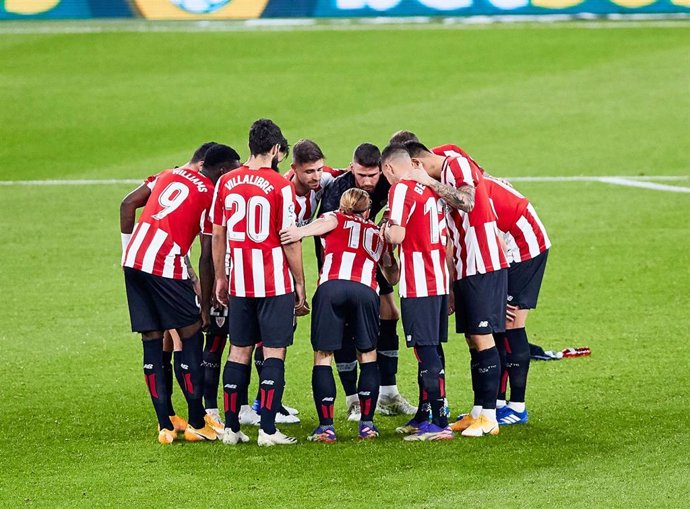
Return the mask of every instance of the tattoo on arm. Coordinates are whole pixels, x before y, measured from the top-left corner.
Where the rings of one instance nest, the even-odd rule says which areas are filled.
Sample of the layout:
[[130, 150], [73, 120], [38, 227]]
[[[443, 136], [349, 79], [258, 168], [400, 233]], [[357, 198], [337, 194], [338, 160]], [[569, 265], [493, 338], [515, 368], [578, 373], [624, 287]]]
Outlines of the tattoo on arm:
[[468, 212], [472, 210], [474, 206], [474, 201], [475, 191], [473, 187], [469, 186], [463, 186], [457, 188], [434, 181], [431, 185], [432, 188], [450, 207]]

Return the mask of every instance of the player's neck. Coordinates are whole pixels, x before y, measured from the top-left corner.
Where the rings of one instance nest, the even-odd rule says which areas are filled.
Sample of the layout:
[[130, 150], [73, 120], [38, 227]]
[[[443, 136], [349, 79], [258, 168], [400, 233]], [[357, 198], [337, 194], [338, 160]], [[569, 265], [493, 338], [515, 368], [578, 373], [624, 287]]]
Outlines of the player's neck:
[[253, 170], [257, 170], [261, 168], [271, 168], [272, 158], [270, 155], [255, 155], [257, 156], [252, 155], [248, 161], [246, 165], [249, 169]]
[[423, 161], [424, 167], [429, 175], [437, 180], [440, 180], [442, 167], [445, 160], [445, 156], [439, 156], [434, 154], [433, 156], [428, 158], [429, 161]]
[[295, 174], [292, 178], [291, 180], [295, 188], [295, 191], [296, 195], [301, 196], [305, 196], [310, 192], [310, 188], [306, 185], [302, 184]]

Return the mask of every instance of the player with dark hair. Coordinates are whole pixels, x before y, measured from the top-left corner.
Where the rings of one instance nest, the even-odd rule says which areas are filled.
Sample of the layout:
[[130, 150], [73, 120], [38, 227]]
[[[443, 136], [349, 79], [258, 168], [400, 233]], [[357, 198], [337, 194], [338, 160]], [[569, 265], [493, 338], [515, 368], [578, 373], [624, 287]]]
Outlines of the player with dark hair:
[[[417, 409], [408, 402], [400, 393], [397, 386], [399, 339], [397, 333], [397, 324], [400, 317], [400, 312], [394, 299], [393, 288], [379, 270], [377, 274], [380, 298], [380, 333], [377, 345], [377, 356], [381, 381], [381, 386], [377, 412], [381, 415], [414, 415]], [[356, 148], [348, 172], [334, 180], [325, 191], [321, 203], [320, 214], [337, 210], [341, 196], [350, 188], [359, 188], [368, 192], [372, 200], [370, 216], [373, 220], [387, 204], [390, 185], [385, 178], [381, 178], [380, 159], [380, 150], [374, 144], [364, 143]], [[336, 367], [346, 395], [346, 403], [350, 420], [355, 421], [361, 419], [356, 387], [357, 381], [357, 364], [356, 351], [350, 342], [345, 342], [342, 350], [335, 352]], [[320, 246], [317, 243], [317, 260], [321, 263]]]
[[[184, 432], [188, 423], [181, 417], [176, 415], [172, 402], [173, 378], [174, 373], [183, 392], [185, 387], [181, 365], [181, 355], [182, 345], [180, 339], [175, 330], [166, 330], [164, 334], [163, 347], [163, 367], [166, 379], [166, 386], [168, 391], [166, 395], [170, 417], [176, 431]], [[154, 175], [147, 178], [141, 185], [131, 192], [123, 199], [120, 209], [120, 220], [123, 239], [123, 253], [136, 221], [136, 211], [145, 206], [151, 193], [155, 181], [158, 175]], [[232, 149], [224, 145], [219, 145], [214, 142], [206, 142], [196, 149], [190, 160], [181, 167], [197, 172], [202, 168], [206, 154], [210, 148], [218, 145], [219, 149], [215, 151], [208, 165], [212, 172], [220, 163], [226, 170], [233, 169], [239, 165], [240, 156]], [[201, 296], [199, 280], [187, 255], [184, 260], [186, 266], [197, 297]], [[208, 378], [205, 382], [205, 395], [209, 389]], [[215, 387], [217, 393], [218, 379], [216, 378]], [[207, 419], [207, 424], [215, 421]], [[175, 356], [173, 368], [173, 349]], [[202, 324], [207, 321], [202, 317]], [[211, 407], [207, 406], [207, 414]]]
[[281, 233], [281, 240], [285, 243], [297, 242], [306, 236], [320, 236], [324, 250], [324, 261], [317, 290], [314, 296], [311, 340], [315, 354], [312, 375], [312, 389], [320, 424], [308, 439], [312, 441], [334, 442], [336, 438], [333, 422], [336, 388], [331, 366], [334, 351], [340, 350], [345, 342], [354, 342], [360, 367], [358, 390], [361, 413], [359, 428], [359, 439], [369, 439], [379, 435], [373, 421], [380, 386], [376, 349], [379, 332], [379, 303], [375, 273], [378, 265], [393, 283], [397, 282], [398, 268], [391, 253], [379, 236], [379, 228], [368, 219], [371, 202], [368, 192], [353, 187], [342, 194], [339, 211], [327, 213], [309, 225], [285, 230]]
[[[294, 190], [288, 181], [272, 169], [284, 138], [278, 126], [268, 119], [259, 119], [251, 127], [249, 133], [250, 158], [246, 164], [222, 177], [216, 189], [212, 214], [213, 228], [213, 260], [216, 271], [215, 295], [218, 301], [229, 308], [230, 350], [223, 374], [225, 421], [224, 443], [231, 445], [250, 440], [240, 429], [239, 408], [247, 399], [252, 351], [257, 343], [263, 343], [264, 362], [260, 374], [260, 412], [261, 420], [258, 441], [259, 446], [286, 445], [295, 444], [296, 440], [281, 433], [275, 426], [275, 415], [280, 410], [285, 381], [284, 361], [287, 348], [293, 341], [295, 312], [304, 308], [306, 299], [300, 244], [281, 246], [279, 232], [295, 223], [294, 204]], [[231, 260], [229, 279], [224, 274], [227, 252]]]
[[452, 425], [454, 431], [462, 431], [462, 436], [482, 436], [486, 434], [498, 435], [499, 427], [496, 416], [496, 403], [500, 380], [500, 358], [492, 334], [505, 332], [507, 285], [507, 261], [496, 222], [497, 218], [489, 200], [487, 189], [481, 170], [475, 162], [459, 154], [448, 157], [435, 154], [418, 142], [411, 141], [404, 145], [419, 168], [412, 176], [416, 181], [432, 188], [450, 206], [447, 219], [453, 246], [454, 296], [454, 305], [456, 313], [456, 332], [465, 334], [470, 348], [471, 366], [474, 396], [474, 405], [471, 412]]
[[[404, 439], [411, 441], [451, 440], [453, 436], [444, 408], [445, 392], [445, 371], [439, 352], [439, 345], [447, 340], [449, 275], [446, 263], [446, 240], [447, 236], [444, 212], [445, 204], [433, 190], [410, 179], [413, 169], [411, 158], [403, 145], [395, 144], [384, 148], [381, 162], [384, 175], [392, 185], [388, 201], [390, 217], [381, 230], [382, 236], [389, 243], [398, 245], [401, 271], [399, 290], [406, 345], [413, 348], [418, 362], [418, 380], [420, 388], [420, 402], [415, 418], [407, 424], [415, 424]], [[429, 413], [425, 407], [427, 401], [431, 411], [431, 422], [427, 421]]]
[[174, 328], [181, 339], [182, 345], [180, 368], [184, 394], [189, 408], [189, 423], [184, 432], [187, 441], [215, 440], [218, 434], [207, 424], [202, 399], [204, 376], [201, 364], [203, 347], [202, 322], [200, 312], [184, 258], [196, 236], [202, 231], [200, 265], [202, 314], [208, 315], [212, 291], [211, 228], [208, 218], [215, 182], [230, 165], [227, 160], [214, 165], [205, 165], [197, 172], [184, 168], [163, 171], [150, 184], [151, 190], [142, 214], [135, 228], [128, 234], [130, 214], [126, 213], [132, 202], [121, 211], [121, 225], [124, 249], [122, 259], [132, 330], [142, 334], [145, 378], [159, 422], [159, 443], [168, 444], [177, 438], [169, 407], [171, 376], [166, 376], [163, 355], [163, 332]]

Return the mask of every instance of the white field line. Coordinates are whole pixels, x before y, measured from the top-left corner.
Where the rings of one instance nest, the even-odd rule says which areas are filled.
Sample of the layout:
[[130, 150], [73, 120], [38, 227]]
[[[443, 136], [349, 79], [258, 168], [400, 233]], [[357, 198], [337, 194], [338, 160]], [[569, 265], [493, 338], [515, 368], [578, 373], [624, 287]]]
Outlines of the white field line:
[[[544, 183], [555, 182], [596, 182], [624, 186], [641, 188], [661, 191], [683, 193], [690, 193], [690, 187], [675, 186], [656, 183], [655, 181], [688, 181], [688, 176], [525, 176], [521, 177], [506, 177], [509, 182], [540, 182]], [[5, 186], [73, 186], [96, 185], [110, 185], [129, 184], [134, 185], [142, 183], [142, 179], [77, 179], [67, 180], [53, 179], [51, 180], [24, 180], [6, 181], [0, 180], [0, 187]]]
[[651, 14], [639, 13], [599, 15], [590, 13], [570, 14], [535, 15], [495, 15], [439, 17], [418, 16], [408, 17], [330, 18], [310, 18], [274, 19], [266, 18], [246, 20], [200, 20], [178, 21], [128, 20], [77, 20], [29, 22], [0, 21], [0, 35], [27, 34], [67, 34], [124, 32], [129, 33], [175, 33], [208, 32], [265, 31], [345, 30], [448, 29], [460, 29], [492, 25], [507, 28], [533, 25], [583, 29], [602, 29], [652, 27], [686, 27], [690, 16], [686, 13]]

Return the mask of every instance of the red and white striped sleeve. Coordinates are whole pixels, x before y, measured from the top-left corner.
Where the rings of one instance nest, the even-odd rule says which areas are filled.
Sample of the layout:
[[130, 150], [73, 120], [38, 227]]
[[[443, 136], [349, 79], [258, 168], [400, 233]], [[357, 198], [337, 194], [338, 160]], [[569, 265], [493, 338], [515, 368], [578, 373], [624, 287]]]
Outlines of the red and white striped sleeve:
[[414, 209], [414, 201], [410, 195], [408, 186], [402, 182], [398, 182], [389, 190], [388, 205], [390, 210], [389, 219], [390, 223], [397, 226], [406, 227], [410, 216]]

